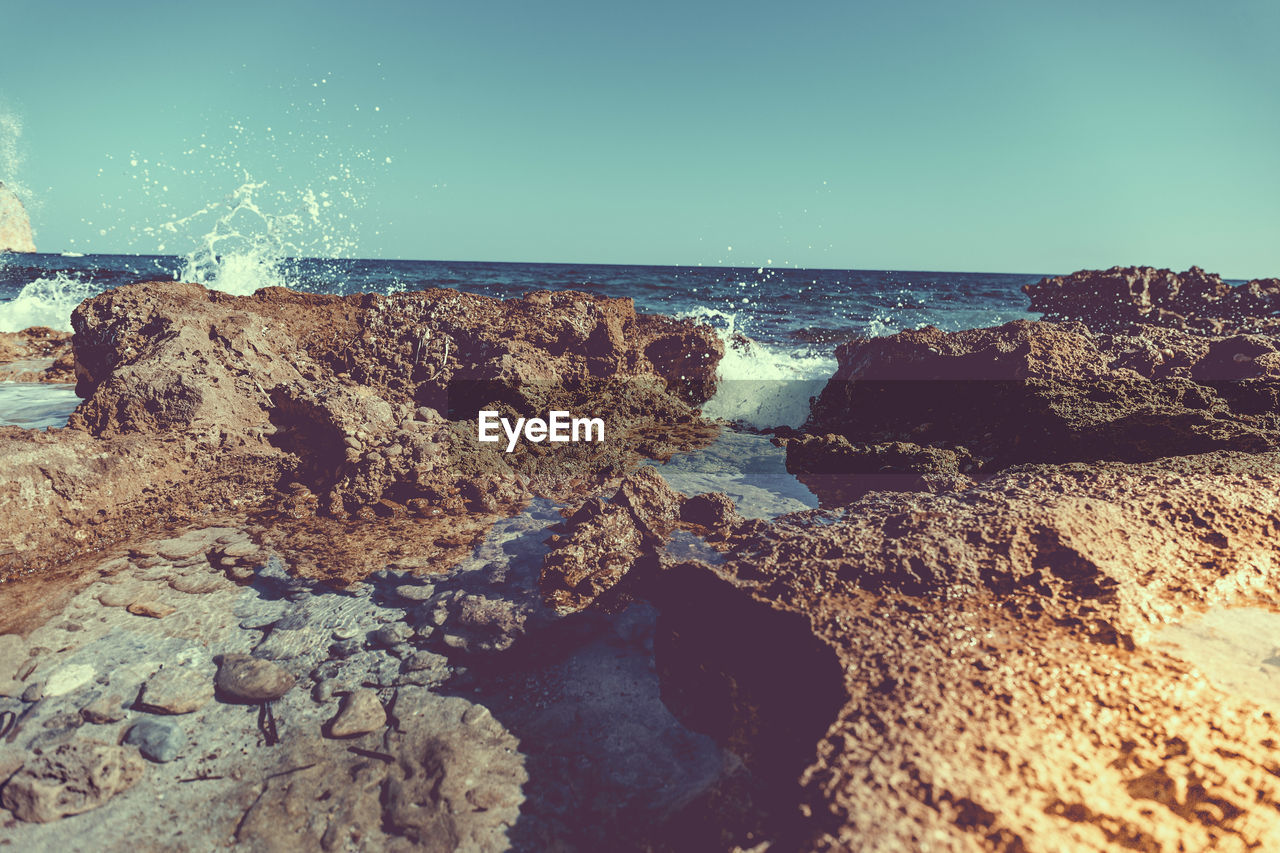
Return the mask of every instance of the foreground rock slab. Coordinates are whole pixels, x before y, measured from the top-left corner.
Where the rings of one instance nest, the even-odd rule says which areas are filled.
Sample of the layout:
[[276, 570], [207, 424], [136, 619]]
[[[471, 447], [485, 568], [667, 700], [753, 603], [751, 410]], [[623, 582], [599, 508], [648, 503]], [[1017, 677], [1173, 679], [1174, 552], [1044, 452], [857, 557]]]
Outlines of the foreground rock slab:
[[5, 784], [0, 802], [22, 820], [39, 823], [51, 822], [67, 816], [80, 814], [98, 808], [139, 781], [145, 772], [145, 763], [134, 748], [118, 746], [92, 741], [79, 741], [63, 745], [29, 762]]

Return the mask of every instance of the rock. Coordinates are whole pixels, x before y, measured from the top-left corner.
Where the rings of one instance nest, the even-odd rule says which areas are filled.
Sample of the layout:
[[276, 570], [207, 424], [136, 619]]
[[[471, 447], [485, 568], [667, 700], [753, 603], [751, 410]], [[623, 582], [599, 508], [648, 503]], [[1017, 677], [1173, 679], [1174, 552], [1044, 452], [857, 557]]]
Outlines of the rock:
[[1048, 277], [1022, 288], [1031, 298], [1031, 310], [1043, 313], [1046, 319], [1057, 321], [1083, 321], [1096, 331], [1130, 331], [1142, 323], [1222, 334], [1256, 331], [1274, 332], [1279, 325], [1274, 317], [1280, 308], [1280, 280], [1255, 280], [1234, 287], [1194, 266], [1183, 273], [1149, 267], [1114, 267], [1105, 271], [1083, 270], [1067, 276]]
[[1198, 671], [1145, 641], [1153, 624], [1222, 601], [1276, 600], [1280, 563], [1271, 558], [1280, 505], [1280, 452], [1204, 454], [1145, 462], [1018, 466], [959, 493], [874, 492], [838, 511], [813, 510], [746, 525], [733, 534], [723, 564], [681, 563], [658, 574], [651, 589], [660, 612], [654, 646], [664, 704], [691, 729], [709, 734], [743, 760], [762, 786], [757, 810], [777, 816], [773, 832], [806, 840], [805, 849], [860, 850], [871, 837], [883, 849], [917, 849], [928, 838], [948, 849], [1037, 847], [1036, 839], [1068, 839], [1082, 849], [1110, 849], [1117, 826], [1139, 847], [1212, 850], [1224, 831], [1236, 832], [1241, 850], [1263, 845], [1280, 830], [1280, 783], [1272, 772], [1280, 719], [1233, 690], [1214, 686]]
[[226, 581], [222, 576], [205, 572], [199, 572], [187, 575], [180, 575], [170, 580], [169, 585], [177, 591], [189, 594], [207, 594], [223, 589], [226, 585]]
[[[345, 519], [420, 511], [462, 518], [466, 512], [504, 513], [538, 493], [552, 497], [621, 472], [638, 460], [639, 444], [622, 440], [583, 447], [570, 456], [474, 445], [476, 413], [499, 400], [529, 414], [555, 409], [614, 411], [643, 419], [651, 430], [694, 423], [698, 406], [714, 392], [722, 345], [712, 329], [689, 321], [636, 313], [632, 301], [582, 293], [537, 293], [523, 299], [502, 300], [444, 289], [383, 296], [299, 294], [277, 288], [239, 297], [170, 281], [125, 285], [88, 299], [73, 315], [77, 389], [85, 398], [66, 431], [0, 433], [0, 481], [11, 484], [15, 499], [0, 509], [0, 572], [32, 566], [45, 554], [70, 558], [133, 535], [138, 529], [277, 501], [286, 526], [316, 522], [316, 514]], [[385, 567], [404, 551], [400, 537], [321, 537], [328, 551], [316, 570], [348, 581]], [[195, 531], [153, 543], [159, 558], [178, 562], [251, 552], [248, 543], [216, 544], [219, 530]], [[346, 463], [344, 439], [354, 433], [364, 446], [393, 449]], [[428, 409], [423, 425], [402, 433], [397, 427], [412, 408]], [[459, 524], [465, 547], [484, 531], [484, 520]], [[451, 549], [434, 529], [422, 550], [438, 556]], [[622, 422], [606, 427], [630, 436]], [[272, 441], [258, 437], [270, 422]], [[306, 493], [280, 488], [298, 482]]]
[[228, 545], [222, 549], [222, 553], [227, 557], [239, 559], [245, 559], [254, 557], [260, 554], [261, 548], [252, 542], [242, 542]]
[[93, 810], [138, 782], [145, 772], [145, 765], [136, 749], [105, 744], [89, 740], [78, 740], [58, 746], [45, 754], [28, 760], [21, 770], [9, 780], [0, 793], [0, 802], [22, 821], [45, 823]]
[[221, 657], [215, 683], [218, 692], [231, 700], [250, 703], [272, 701], [281, 697], [295, 685], [295, 677], [277, 664], [242, 654], [228, 654]]
[[395, 592], [401, 598], [410, 601], [419, 602], [428, 600], [435, 594], [435, 586], [428, 583], [406, 583], [396, 587]]
[[711, 530], [726, 531], [742, 523], [744, 518], [737, 512], [735, 503], [728, 495], [721, 493], [705, 493], [688, 498], [680, 508], [680, 520], [707, 528]]
[[385, 710], [376, 692], [368, 689], [357, 689], [343, 698], [339, 712], [329, 723], [329, 733], [331, 737], [338, 738], [352, 737], [375, 731], [385, 726], [387, 720]]
[[35, 248], [30, 222], [22, 203], [14, 193], [0, 182], [0, 252], [35, 253]]
[[126, 711], [124, 707], [125, 699], [118, 693], [109, 691], [98, 696], [81, 710], [81, 715], [85, 722], [93, 724], [104, 725], [118, 722], [124, 719], [126, 715]]
[[40, 701], [44, 696], [44, 683], [36, 681], [28, 684], [23, 691], [21, 695], [22, 702], [32, 703]]
[[137, 708], [154, 713], [171, 714], [192, 713], [207, 704], [215, 695], [214, 685], [208, 674], [193, 668], [180, 666], [165, 666], [146, 681], [137, 702]]
[[[1280, 447], [1280, 428], [1269, 414], [1280, 397], [1280, 379], [1260, 377], [1238, 382], [1216, 370], [1210, 341], [1164, 330], [1151, 331], [1179, 347], [1180, 357], [1170, 363], [1160, 360], [1157, 345], [1144, 338], [1093, 334], [1083, 327], [1017, 321], [995, 328], [948, 333], [929, 327], [875, 339], [851, 341], [837, 349], [838, 370], [814, 401], [804, 432], [845, 438], [851, 449], [842, 451], [855, 467], [879, 459], [894, 473], [914, 473], [963, 486], [962, 466], [982, 475], [1025, 462], [1066, 462], [1116, 459], [1138, 461], [1219, 450], [1258, 452]], [[811, 445], [799, 444], [789, 455], [790, 466], [801, 465]], [[812, 473], [820, 473], [831, 452], [818, 454]]]
[[159, 763], [166, 763], [175, 759], [179, 756], [186, 742], [186, 738], [179, 726], [172, 722], [152, 719], [145, 719], [131, 726], [125, 738], [125, 743], [136, 746], [144, 757]]
[[370, 643], [384, 647], [390, 647], [406, 641], [412, 636], [413, 630], [403, 622], [393, 622], [379, 628], [369, 634]]
[[154, 618], [162, 618], [175, 612], [176, 608], [166, 603], [147, 600], [148, 601], [136, 601], [127, 607], [128, 612], [136, 615]]
[[140, 586], [128, 584], [112, 585], [99, 593], [96, 599], [105, 606], [112, 607], [127, 607], [133, 604], [143, 592]]
[[551, 539], [552, 549], [545, 558], [541, 576], [543, 595], [548, 605], [561, 613], [575, 612], [584, 608], [615, 587], [639, 557], [652, 553], [665, 542], [679, 517], [683, 497], [671, 489], [654, 468], [646, 466], [624, 479], [611, 501], [591, 498], [563, 524], [565, 532]]
[[75, 691], [92, 680], [96, 674], [94, 667], [86, 664], [67, 664], [52, 672], [48, 677], [45, 683], [43, 692], [45, 696], [60, 696]]

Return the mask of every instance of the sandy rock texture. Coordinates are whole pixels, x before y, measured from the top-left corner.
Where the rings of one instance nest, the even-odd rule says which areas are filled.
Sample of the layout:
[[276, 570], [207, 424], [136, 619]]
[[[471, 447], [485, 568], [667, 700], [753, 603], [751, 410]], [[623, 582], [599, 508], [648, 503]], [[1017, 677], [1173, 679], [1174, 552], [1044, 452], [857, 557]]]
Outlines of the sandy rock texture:
[[29, 382], [74, 382], [74, 354], [72, 350], [70, 334], [45, 327], [32, 327], [18, 333], [0, 332], [0, 381]]
[[[763, 799], [775, 819], [769, 833], [787, 849], [851, 850], [1265, 849], [1280, 838], [1280, 793], [1273, 753], [1280, 724], [1272, 712], [1209, 685], [1193, 667], [1143, 646], [1151, 627], [1215, 603], [1276, 602], [1277, 568], [1272, 541], [1280, 514], [1280, 454], [1212, 454], [1147, 463], [1023, 467], [953, 495], [874, 493], [837, 511], [816, 511], [743, 527], [723, 565], [683, 563], [663, 573], [657, 651], [665, 701], [689, 727], [715, 735], [770, 784]], [[728, 822], [724, 837], [747, 831]]]
[[[277, 523], [323, 519], [465, 518], [506, 514], [533, 495], [593, 489], [598, 481], [623, 476], [639, 457], [640, 439], [558, 448], [527, 444], [511, 455], [497, 445], [476, 443], [475, 414], [483, 407], [514, 416], [544, 416], [553, 407], [607, 419], [607, 436], [697, 430], [696, 405], [713, 393], [721, 344], [710, 330], [686, 321], [636, 314], [632, 302], [576, 293], [540, 293], [505, 301], [441, 290], [399, 295], [319, 296], [272, 288], [238, 298], [191, 284], [157, 282], [120, 287], [85, 302], [73, 313], [76, 389], [85, 399], [65, 430], [47, 434], [1, 429], [0, 567], [11, 569], [94, 551], [143, 525], [179, 522], [218, 509], [272, 508]], [[312, 532], [315, 542], [335, 538]]]
[[1065, 276], [1048, 277], [1022, 288], [1031, 299], [1031, 310], [1043, 313], [1048, 321], [1084, 321], [1092, 328], [1109, 331], [1125, 330], [1142, 323], [1220, 334], [1255, 332], [1274, 333], [1278, 327], [1275, 315], [1280, 306], [1280, 279], [1260, 279], [1233, 286], [1218, 276], [1194, 266], [1182, 273], [1148, 267], [1116, 267], [1105, 270], [1084, 270]]

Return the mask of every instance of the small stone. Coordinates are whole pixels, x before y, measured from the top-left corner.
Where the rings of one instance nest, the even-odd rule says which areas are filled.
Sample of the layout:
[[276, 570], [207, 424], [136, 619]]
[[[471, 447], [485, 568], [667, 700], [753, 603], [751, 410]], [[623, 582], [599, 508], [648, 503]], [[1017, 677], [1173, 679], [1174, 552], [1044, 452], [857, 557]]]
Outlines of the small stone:
[[377, 645], [385, 647], [391, 647], [404, 642], [408, 640], [412, 634], [412, 629], [402, 622], [394, 622], [383, 626], [369, 634], [370, 641]]
[[44, 696], [60, 696], [72, 692], [90, 682], [96, 674], [94, 667], [86, 664], [68, 664], [54, 671], [48, 678], [44, 687]]
[[439, 419], [439, 415], [435, 409], [423, 406], [416, 409], [416, 415], [420, 420], [429, 422]]
[[137, 704], [139, 709], [161, 714], [182, 714], [194, 712], [205, 705], [214, 695], [214, 688], [207, 675], [197, 670], [185, 667], [174, 666], [163, 668], [145, 683]]
[[353, 638], [339, 641], [332, 644], [329, 649], [331, 657], [342, 659], [349, 658], [362, 651], [362, 643], [357, 639]]
[[395, 592], [400, 598], [412, 601], [424, 601], [432, 597], [435, 593], [435, 587], [431, 584], [414, 584], [410, 583], [401, 585], [396, 587]]
[[430, 615], [431, 622], [436, 626], [441, 626], [448, 620], [449, 612], [446, 607], [437, 607]]
[[448, 667], [447, 659], [442, 655], [427, 651], [419, 651], [404, 658], [402, 662], [402, 670], [407, 672], [424, 671], [440, 667]]
[[332, 630], [332, 635], [335, 640], [347, 640], [358, 636], [361, 631], [360, 627], [353, 623], [348, 624], [343, 624], [336, 627]]
[[178, 757], [185, 743], [185, 736], [179, 727], [172, 722], [150, 719], [144, 719], [130, 728], [125, 738], [125, 743], [138, 747], [143, 756], [155, 762], [164, 763], [171, 761]]
[[145, 764], [134, 749], [87, 740], [77, 740], [60, 745], [29, 762], [7, 782], [0, 796], [0, 802], [22, 821], [45, 823], [89, 811], [102, 805], [137, 782], [145, 774]]
[[347, 436], [344, 440], [345, 446], [356, 451], [360, 451], [364, 449], [362, 442], [353, 436]]
[[250, 703], [276, 700], [294, 686], [296, 678], [286, 670], [272, 662], [241, 654], [230, 654], [222, 656], [215, 682], [218, 691], [233, 700]]
[[466, 725], [476, 725], [480, 723], [490, 716], [489, 708], [481, 705], [473, 705], [464, 712], [462, 716], [462, 722]]
[[28, 685], [21, 694], [22, 701], [30, 703], [40, 701], [44, 696], [43, 685], [39, 682], [35, 682]]
[[352, 737], [368, 733], [381, 728], [386, 724], [386, 712], [376, 692], [372, 690], [363, 688], [356, 690], [344, 697], [338, 713], [329, 724], [329, 733], [331, 737], [338, 738]]
[[243, 582], [251, 580], [255, 575], [255, 569], [251, 566], [239, 565], [235, 565], [227, 568], [226, 575], [234, 581]]
[[233, 558], [247, 558], [255, 556], [260, 553], [260, 547], [251, 542], [242, 542], [230, 545], [222, 549], [223, 556]]
[[101, 695], [95, 699], [88, 705], [81, 709], [81, 717], [88, 723], [102, 725], [118, 722], [126, 716], [123, 697], [119, 693], [109, 692]]
[[168, 583], [172, 588], [180, 592], [191, 594], [208, 594], [223, 588], [224, 580], [221, 576], [205, 572], [183, 575], [174, 578]]
[[170, 560], [179, 560], [189, 558], [204, 551], [205, 543], [194, 536], [185, 536], [177, 538], [162, 540], [155, 544], [155, 550], [158, 555]]
[[129, 585], [112, 586], [97, 595], [97, 599], [102, 605], [112, 607], [126, 607], [132, 604], [142, 592], [135, 586]]
[[171, 614], [176, 611], [175, 607], [161, 602], [149, 601], [136, 601], [127, 607], [128, 612], [136, 615], [154, 618], [162, 618]]
[[335, 688], [335, 682], [331, 679], [326, 679], [316, 683], [312, 691], [312, 696], [315, 702], [322, 704], [330, 700], [334, 694]]
[[404, 449], [402, 445], [398, 443], [395, 443], [385, 448], [384, 453], [387, 457], [396, 457], [401, 455], [404, 453]]

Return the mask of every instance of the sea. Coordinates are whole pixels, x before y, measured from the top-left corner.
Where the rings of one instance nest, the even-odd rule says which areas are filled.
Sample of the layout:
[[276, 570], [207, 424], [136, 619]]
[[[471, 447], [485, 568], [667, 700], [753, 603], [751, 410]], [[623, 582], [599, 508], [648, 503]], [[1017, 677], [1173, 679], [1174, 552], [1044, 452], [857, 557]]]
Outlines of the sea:
[[[13, 332], [39, 325], [70, 331], [70, 314], [81, 301], [111, 288], [140, 281], [195, 280], [220, 290], [244, 296], [265, 285], [281, 285], [305, 292], [345, 294], [372, 292], [391, 294], [443, 287], [505, 299], [540, 290], [573, 290], [633, 299], [639, 311], [695, 319], [711, 325], [726, 341], [726, 355], [720, 366], [721, 391], [704, 409], [704, 414], [756, 429], [800, 424], [807, 412], [808, 399], [835, 370], [834, 348], [855, 336], [878, 336], [932, 324], [947, 331], [988, 326], [1031, 316], [1021, 286], [1039, 280], [1041, 274], [812, 269], [767, 267], [705, 267], [353, 259], [207, 258], [197, 266], [189, 256], [128, 255], [0, 254], [0, 331]], [[33, 427], [63, 425], [77, 402], [68, 387], [0, 384], [0, 422]]]

